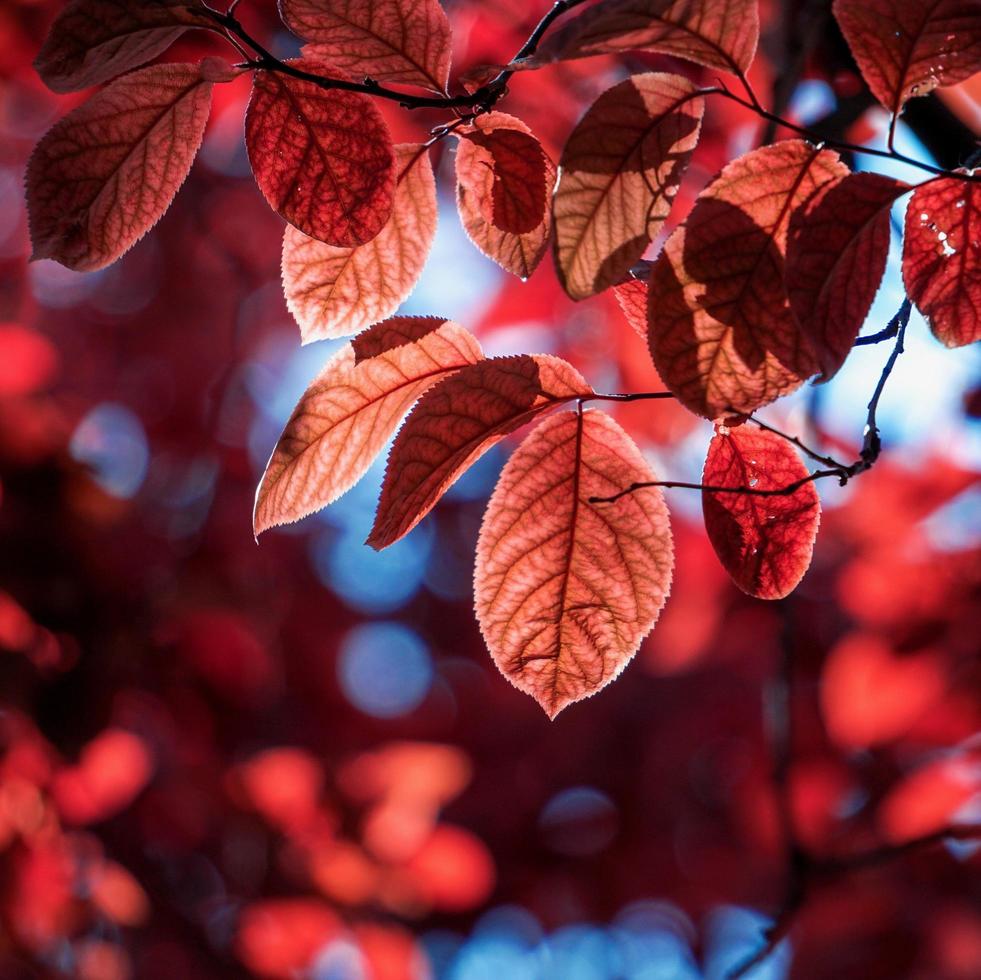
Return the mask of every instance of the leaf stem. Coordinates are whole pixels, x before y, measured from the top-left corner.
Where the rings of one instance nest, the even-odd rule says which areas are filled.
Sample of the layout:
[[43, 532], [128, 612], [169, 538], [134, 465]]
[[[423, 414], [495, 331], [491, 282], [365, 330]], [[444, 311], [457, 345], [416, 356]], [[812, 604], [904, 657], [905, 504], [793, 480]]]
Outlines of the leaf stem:
[[[768, 497], [789, 496], [808, 483], [831, 477], [837, 478], [840, 486], [844, 486], [853, 478], [871, 469], [880, 456], [882, 447], [876, 416], [880, 400], [900, 354], [904, 351], [905, 334], [912, 308], [910, 300], [906, 298], [893, 320], [897, 323], [895, 345], [881, 373], [869, 403], [863, 437], [863, 444], [857, 459], [846, 465], [819, 454], [805, 446], [797, 437], [790, 436], [754, 418], [750, 419], [757, 425], [792, 442], [813, 459], [826, 465], [826, 469], [815, 470], [807, 476], [781, 487], [764, 489], [746, 486], [736, 487], [725, 487], [681, 481], [653, 481], [637, 482], [608, 497], [591, 497], [589, 503], [613, 503], [630, 494], [640, 490], [654, 487], [698, 490], [704, 492]], [[630, 396], [619, 398], [612, 396], [612, 400], [629, 400]]]

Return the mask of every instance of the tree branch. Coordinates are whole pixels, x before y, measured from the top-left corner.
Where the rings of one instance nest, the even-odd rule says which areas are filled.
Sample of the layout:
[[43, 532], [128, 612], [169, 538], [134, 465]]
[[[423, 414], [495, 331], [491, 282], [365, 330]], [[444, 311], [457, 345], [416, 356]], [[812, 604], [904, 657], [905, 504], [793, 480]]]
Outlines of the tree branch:
[[[344, 90], [377, 97], [397, 102], [405, 109], [439, 108], [450, 109], [473, 109], [475, 114], [488, 111], [505, 94], [507, 82], [514, 73], [513, 69], [504, 69], [493, 79], [470, 94], [455, 96], [445, 95], [419, 96], [388, 88], [367, 77], [361, 82], [329, 77], [300, 69], [281, 60], [250, 35], [234, 14], [237, 1], [225, 13], [206, 6], [206, 14], [226, 31], [230, 42], [241, 52], [243, 44], [254, 52], [256, 57], [246, 62], [246, 66], [254, 70], [272, 71], [311, 83], [324, 90]], [[534, 53], [547, 30], [556, 19], [586, 0], [556, 0], [551, 9], [545, 14], [511, 61], [527, 57]]]
[[[613, 495], [606, 497], [590, 497], [589, 503], [613, 503], [625, 496], [643, 489], [657, 487], [699, 490], [703, 492], [720, 493], [766, 497], [789, 496], [806, 484], [829, 477], [836, 477], [842, 487], [853, 478], [871, 468], [880, 456], [882, 447], [876, 418], [879, 402], [899, 355], [903, 352], [905, 334], [912, 308], [911, 301], [907, 298], [894, 318], [897, 323], [895, 345], [880, 375], [868, 407], [862, 447], [857, 459], [846, 466], [829, 457], [824, 457], [809, 449], [796, 437], [789, 436], [755, 419], [756, 424], [792, 442], [817, 461], [826, 464], [828, 468], [814, 471], [807, 476], [782, 487], [765, 489], [746, 486], [738, 487], [726, 487], [678, 481], [649, 481], [635, 483]], [[630, 400], [630, 396], [598, 396], [618, 400]]]

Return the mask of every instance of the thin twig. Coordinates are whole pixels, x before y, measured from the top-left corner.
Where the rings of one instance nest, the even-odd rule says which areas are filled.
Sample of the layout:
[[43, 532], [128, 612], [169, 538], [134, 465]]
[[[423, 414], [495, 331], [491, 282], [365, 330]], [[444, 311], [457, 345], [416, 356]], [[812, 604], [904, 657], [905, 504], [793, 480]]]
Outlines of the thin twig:
[[[782, 487], [765, 489], [747, 486], [729, 487], [678, 481], [653, 481], [637, 482], [608, 497], [591, 497], [589, 503], [613, 503], [634, 492], [654, 487], [699, 490], [706, 493], [720, 493], [766, 497], [789, 496], [807, 484], [824, 478], [835, 477], [843, 487], [854, 477], [869, 470], [879, 458], [882, 447], [876, 417], [880, 399], [898, 358], [904, 349], [905, 334], [913, 304], [906, 298], [896, 316], [898, 325], [895, 345], [881, 373], [869, 403], [861, 450], [857, 459], [846, 466], [828, 457], [822, 457], [806, 447], [802, 442], [777, 430], [771, 430], [797, 445], [813, 458], [829, 467], [815, 471]], [[764, 424], [760, 427], [770, 428]]]

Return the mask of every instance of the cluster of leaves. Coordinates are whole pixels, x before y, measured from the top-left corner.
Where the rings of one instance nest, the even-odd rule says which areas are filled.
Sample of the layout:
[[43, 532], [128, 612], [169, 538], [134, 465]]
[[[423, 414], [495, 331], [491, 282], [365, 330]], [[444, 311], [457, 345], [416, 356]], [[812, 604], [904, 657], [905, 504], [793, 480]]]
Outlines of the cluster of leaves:
[[[57, 20], [36, 65], [56, 91], [75, 91], [122, 75], [56, 124], [36, 148], [27, 175], [33, 253], [81, 270], [99, 269], [119, 258], [162, 216], [185, 178], [203, 136], [212, 88], [253, 70], [253, 92], [245, 120], [246, 147], [265, 200], [287, 221], [282, 263], [285, 294], [305, 341], [361, 333], [330, 360], [296, 406], [257, 490], [255, 533], [307, 516], [349, 490], [396, 431], [369, 544], [382, 549], [410, 532], [468, 467], [514, 431], [554, 411], [517, 447], [491, 499], [478, 542], [475, 581], [477, 617], [491, 654], [505, 676], [537, 699], [549, 715], [605, 686], [623, 669], [657, 619], [672, 584], [673, 544], [660, 483], [626, 431], [588, 401], [667, 395], [716, 426], [701, 485], [706, 527], [720, 560], [740, 587], [757, 598], [783, 598], [798, 584], [810, 562], [821, 511], [813, 480], [834, 475], [843, 482], [872, 465], [879, 451], [873, 413], [863, 455], [851, 466], [816, 456], [831, 468], [810, 473], [787, 435], [753, 423], [753, 413], [815, 378], [825, 382], [838, 371], [854, 346], [885, 269], [891, 206], [910, 193], [902, 258], [906, 290], [941, 342], [956, 347], [981, 339], [981, 184], [972, 171], [938, 172], [916, 187], [876, 174], [851, 173], [836, 151], [795, 137], [755, 149], [728, 164], [705, 188], [651, 263], [642, 257], [661, 234], [698, 140], [707, 98], [729, 99], [768, 117], [746, 79], [760, 35], [756, 1], [607, 0], [550, 27], [578, 2], [558, 1], [511, 63], [471, 73], [466, 95], [449, 94], [451, 30], [437, 1], [280, 0], [282, 21], [306, 43], [299, 58], [280, 62], [246, 32], [231, 8], [222, 14], [197, 1], [73, 0]], [[437, 225], [436, 185], [428, 150], [448, 137], [455, 139], [457, 200], [461, 221], [476, 246], [511, 274], [527, 278], [551, 247], [559, 283], [574, 301], [614, 289], [669, 391], [625, 396], [599, 394], [571, 364], [550, 355], [484, 357], [477, 340], [461, 325], [439, 318], [393, 316], [422, 271]], [[895, 120], [909, 99], [981, 69], [981, 6], [923, 0], [836, 0], [834, 12], [870, 89]], [[556, 166], [525, 122], [495, 109], [512, 75], [552, 63], [627, 50], [663, 52], [735, 76], [747, 97], [659, 71], [632, 75], [598, 96], [568, 136]], [[234, 67], [218, 59], [139, 68], [190, 27], [219, 32], [247, 59]], [[424, 142], [395, 145], [373, 98], [456, 112]]]

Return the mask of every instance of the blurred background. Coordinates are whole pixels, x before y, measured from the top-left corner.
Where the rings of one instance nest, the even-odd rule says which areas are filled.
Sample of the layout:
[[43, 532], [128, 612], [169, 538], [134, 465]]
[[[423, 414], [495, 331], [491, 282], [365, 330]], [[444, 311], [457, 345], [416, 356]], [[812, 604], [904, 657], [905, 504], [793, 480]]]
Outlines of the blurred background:
[[[22, 175], [33, 144], [80, 97], [54, 97], [30, 68], [59, 0], [3, 0], [0, 28], [0, 978], [312, 978], [316, 980], [661, 980], [722, 977], [754, 952], [786, 899], [788, 821], [815, 855], [894, 847], [959, 822], [981, 822], [981, 560], [981, 366], [977, 350], [945, 351], [915, 315], [879, 415], [887, 451], [876, 469], [845, 489], [821, 482], [825, 511], [813, 567], [793, 597], [775, 605], [748, 598], [731, 585], [706, 542], [697, 494], [669, 490], [678, 559], [674, 590], [656, 629], [617, 683], [552, 722], [497, 674], [473, 621], [472, 558], [483, 507], [510, 446], [489, 453], [410, 536], [380, 555], [365, 547], [382, 469], [321, 514], [253, 541], [250, 510], [258, 477], [295, 400], [337, 345], [301, 346], [278, 282], [282, 223], [255, 190], [241, 138], [248, 79], [217, 87], [209, 131], [191, 177], [162, 223], [114, 267], [85, 276], [29, 257]], [[981, 977], [981, 855], [966, 841], [919, 847], [811, 883], [790, 933], [751, 977]], [[454, 212], [452, 141], [435, 149], [442, 204], [439, 235], [422, 281], [403, 311], [452, 317], [477, 333], [488, 353], [555, 352], [573, 361], [599, 391], [659, 390], [647, 353], [610, 296], [575, 306], [563, 297], [547, 260], [527, 284], [507, 277], [470, 246]], [[801, 123], [854, 142], [882, 145], [888, 120], [864, 90], [824, 4], [762, 4], [764, 39], [752, 81]], [[630, 70], [677, 69], [712, 85], [714, 78], [660, 56], [578, 61], [514, 78], [504, 109], [525, 118], [557, 159], [564, 138], [591, 99]], [[889, 349], [863, 347], [830, 385], [803, 391], [764, 417], [847, 455], [860, 444], [866, 404]], [[951, 168], [973, 151], [981, 100], [977, 80], [911, 104], [899, 130], [899, 149]], [[618, 414], [663, 476], [696, 481], [712, 429], [669, 403], [626, 404]], [[449, 2], [458, 71], [509, 58], [548, 4]], [[702, 143], [674, 210], [682, 218], [698, 190], [729, 159], [760, 141], [758, 121], [728, 102], [709, 105]], [[244, 0], [238, 14], [283, 57], [297, 51], [266, 0]], [[895, 250], [866, 331], [881, 329], [903, 301], [898, 258], [899, 202]], [[421, 140], [442, 118], [383, 105], [396, 140]], [[165, 59], [224, 53], [220, 38], [185, 36]], [[876, 159], [874, 169], [920, 179]]]

